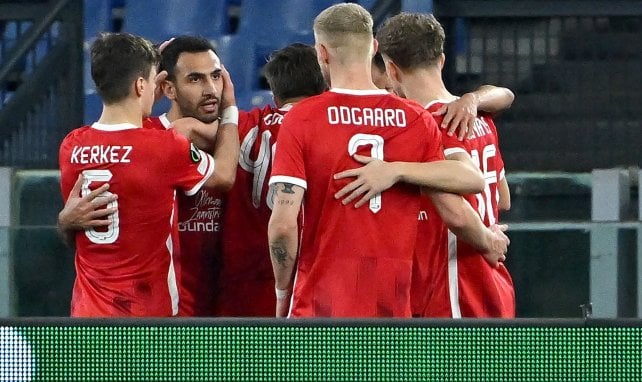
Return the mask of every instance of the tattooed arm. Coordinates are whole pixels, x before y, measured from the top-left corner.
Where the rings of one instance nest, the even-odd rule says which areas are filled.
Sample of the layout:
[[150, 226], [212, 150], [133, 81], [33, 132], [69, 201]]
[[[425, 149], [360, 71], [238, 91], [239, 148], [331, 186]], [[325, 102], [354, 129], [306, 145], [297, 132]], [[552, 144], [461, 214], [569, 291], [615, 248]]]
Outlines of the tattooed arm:
[[291, 293], [293, 273], [298, 253], [298, 216], [303, 198], [304, 188], [288, 183], [276, 183], [271, 186], [275, 189], [273, 209], [268, 227], [268, 238], [277, 294], [276, 317], [286, 317], [289, 309], [289, 297]]

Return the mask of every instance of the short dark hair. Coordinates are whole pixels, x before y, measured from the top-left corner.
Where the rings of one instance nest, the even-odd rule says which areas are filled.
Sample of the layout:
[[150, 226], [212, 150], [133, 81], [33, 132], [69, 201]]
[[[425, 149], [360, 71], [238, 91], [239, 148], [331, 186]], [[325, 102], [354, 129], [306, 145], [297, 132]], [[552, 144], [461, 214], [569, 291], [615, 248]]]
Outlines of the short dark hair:
[[432, 14], [410, 13], [403, 12], [386, 20], [377, 32], [376, 37], [379, 43], [379, 52], [388, 57], [398, 66], [402, 69], [411, 69], [419, 67], [431, 66], [437, 63], [440, 56], [443, 52], [445, 37], [444, 29]]
[[384, 73], [386, 72], [385, 63], [382, 56], [380, 52], [376, 52], [374, 56], [373, 57], [372, 61], [377, 68], [378, 68], [380, 72]]
[[126, 98], [129, 94], [132, 82], [139, 77], [147, 78], [150, 74], [152, 67], [157, 65], [160, 59], [160, 55], [152, 43], [144, 38], [126, 33], [102, 33], [93, 43], [91, 49], [91, 74], [96, 86], [97, 92], [105, 104], [113, 104]]
[[312, 96], [320, 94], [326, 90], [327, 86], [320, 69], [317, 59], [315, 49], [311, 46], [299, 43], [295, 43], [272, 53], [263, 69], [263, 73], [275, 97], [277, 97], [281, 100], [286, 100], [291, 98]]
[[174, 80], [176, 64], [181, 53], [196, 53], [212, 51], [216, 54], [216, 51], [211, 42], [207, 39], [202, 37], [185, 35], [174, 38], [163, 50], [159, 71], [167, 71], [168, 75], [167, 80]]

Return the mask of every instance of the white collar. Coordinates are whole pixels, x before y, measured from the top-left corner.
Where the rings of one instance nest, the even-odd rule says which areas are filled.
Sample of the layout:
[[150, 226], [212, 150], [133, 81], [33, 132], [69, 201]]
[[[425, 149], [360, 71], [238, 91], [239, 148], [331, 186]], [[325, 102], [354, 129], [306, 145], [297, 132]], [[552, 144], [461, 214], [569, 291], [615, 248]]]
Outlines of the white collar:
[[[424, 108], [427, 109], [431, 107], [433, 105], [437, 103], [447, 104], [452, 102], [455, 100], [437, 99], [429, 102]], [[459, 97], [455, 98], [458, 99], [459, 99]]]
[[91, 125], [92, 128], [103, 131], [119, 131], [132, 129], [141, 128], [140, 127], [130, 123], [110, 124], [104, 124], [96, 122]]
[[383, 95], [390, 94], [387, 90], [383, 89], [358, 89], [360, 90], [355, 89], [333, 88], [331, 88], [330, 91], [336, 93], [342, 94], [359, 95]]
[[294, 105], [293, 103], [287, 103], [278, 108], [279, 112], [280, 111], [288, 112]]

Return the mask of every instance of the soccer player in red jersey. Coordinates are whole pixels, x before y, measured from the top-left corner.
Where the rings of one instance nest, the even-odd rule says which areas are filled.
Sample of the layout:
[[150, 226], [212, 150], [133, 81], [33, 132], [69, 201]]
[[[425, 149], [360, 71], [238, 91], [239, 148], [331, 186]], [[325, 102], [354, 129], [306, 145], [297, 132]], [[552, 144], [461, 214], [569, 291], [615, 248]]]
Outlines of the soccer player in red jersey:
[[[168, 72], [160, 86], [172, 103], [169, 111], [161, 116], [144, 118], [143, 127], [161, 130], [172, 128], [184, 135], [202, 149], [213, 150], [216, 166], [213, 176], [212, 187], [202, 187], [195, 196], [178, 193], [178, 236], [175, 240], [176, 270], [178, 274], [179, 296], [179, 316], [213, 316], [217, 290], [216, 286], [220, 263], [223, 200], [221, 195], [230, 188], [234, 180], [238, 155], [238, 142], [237, 123], [235, 118], [228, 119], [221, 116], [221, 110], [235, 114], [235, 101], [233, 85], [226, 70], [222, 66], [210, 42], [202, 38], [191, 36], [180, 36], [160, 45], [163, 49], [160, 70]], [[70, 195], [64, 210], [59, 214], [59, 226], [86, 229], [104, 225], [104, 220], [90, 221], [90, 217], [105, 213], [106, 209], [94, 209], [99, 204], [87, 202], [103, 190], [96, 190], [82, 199]]]
[[[172, 101], [170, 111], [158, 117], [148, 118], [144, 121], [144, 127], [164, 130], [173, 127], [191, 139], [199, 148], [212, 150], [216, 166], [214, 174], [214, 188], [203, 187], [194, 195], [178, 195], [178, 226], [180, 246], [179, 261], [180, 285], [179, 316], [215, 316], [216, 299], [218, 294], [217, 279], [220, 269], [224, 195], [232, 186], [235, 179], [239, 146], [237, 120], [227, 121], [225, 110], [236, 112], [234, 90], [228, 74], [223, 67], [211, 44], [207, 39], [191, 36], [178, 36], [163, 47], [160, 70], [169, 73], [162, 86], [165, 96]], [[217, 129], [219, 119], [223, 119]], [[197, 120], [190, 121], [185, 118]]]
[[284, 117], [295, 103], [310, 96], [321, 94], [327, 87], [318, 65], [314, 48], [303, 44], [292, 44], [273, 53], [263, 70], [273, 95], [275, 106], [269, 105], [246, 112], [241, 111], [239, 117], [239, 138], [242, 142], [235, 183], [225, 200], [226, 210], [223, 227], [223, 256], [221, 273], [218, 286], [219, 296], [216, 306], [216, 316], [273, 316], [275, 303], [274, 282], [268, 247], [267, 227], [271, 212], [272, 200], [269, 196], [267, 182], [270, 175], [274, 150], [280, 127]]
[[[425, 219], [421, 219], [417, 244], [416, 265], [413, 277], [413, 315], [430, 317], [514, 317], [514, 293], [511, 279], [503, 263], [486, 262], [484, 252], [449, 234], [434, 204], [425, 199], [422, 209], [425, 213]], [[377, 34], [382, 52], [394, 87], [411, 99], [418, 101], [436, 114], [442, 114], [445, 104], [457, 99], [446, 90], [441, 77], [441, 69], [443, 65], [443, 30], [433, 16], [420, 14], [401, 14], [386, 21]], [[446, 156], [478, 167], [483, 173], [486, 183], [483, 192], [465, 197], [479, 214], [487, 227], [493, 227], [497, 220], [497, 199], [509, 207], [509, 200], [506, 196], [498, 197], [497, 184], [502, 182], [504, 191], [508, 189], [504, 176], [503, 163], [497, 147], [497, 134], [489, 114], [483, 113], [475, 118], [473, 128], [468, 134], [468, 139], [464, 141], [450, 134], [442, 135]], [[512, 101], [512, 93], [506, 89], [487, 87], [479, 90], [494, 101], [485, 106], [498, 110], [508, 107]], [[372, 173], [382, 174], [381, 169], [370, 169]], [[379, 192], [382, 188], [376, 187], [368, 192]], [[443, 98], [445, 102], [433, 102]]]
[[154, 98], [156, 66], [160, 58], [157, 50], [145, 39], [123, 33], [101, 35], [92, 46], [92, 76], [103, 102], [103, 111], [98, 122], [72, 131], [62, 141], [59, 156], [62, 195], [65, 199], [79, 191], [84, 196], [108, 181], [110, 193], [117, 194], [118, 198], [107, 204], [111, 212], [108, 227], [74, 232], [76, 252], [76, 278], [73, 290], [71, 316], [170, 316], [178, 313], [178, 292], [173, 260], [176, 227], [175, 210], [175, 195], [177, 191], [193, 195], [203, 186], [213, 186], [214, 159], [208, 154], [198, 149], [184, 137], [171, 130], [150, 130], [141, 128], [143, 118], [150, 113]]
[[[277, 296], [276, 315], [295, 317], [325, 316], [340, 317], [410, 317], [410, 283], [419, 207], [419, 187], [398, 185], [370, 200], [369, 208], [357, 209], [343, 205], [333, 197], [343, 184], [332, 181], [333, 174], [357, 165], [351, 156], [357, 153], [366, 154], [379, 159], [426, 162], [443, 159], [439, 132], [433, 119], [421, 106], [376, 88], [371, 79], [370, 66], [376, 43], [372, 36], [372, 19], [369, 13], [358, 4], [344, 3], [330, 7], [319, 14], [314, 23], [317, 57], [323, 73], [331, 88], [328, 92], [299, 102], [287, 115], [281, 126], [270, 183], [274, 190], [273, 212], [268, 227], [268, 235], [275, 279]], [[302, 217], [300, 242], [298, 220], [301, 209]]]

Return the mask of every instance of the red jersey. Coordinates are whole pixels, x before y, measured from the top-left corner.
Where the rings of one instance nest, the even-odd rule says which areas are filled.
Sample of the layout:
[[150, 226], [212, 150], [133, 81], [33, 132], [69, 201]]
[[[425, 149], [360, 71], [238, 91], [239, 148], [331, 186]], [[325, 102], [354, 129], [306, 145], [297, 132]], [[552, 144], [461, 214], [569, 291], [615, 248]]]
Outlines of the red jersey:
[[178, 293], [173, 261], [174, 238], [172, 234], [176, 229], [174, 211], [176, 190], [181, 189], [187, 194], [195, 194], [213, 172], [214, 162], [212, 157], [194, 147], [183, 137], [172, 131], [153, 131], [128, 124], [108, 125], [95, 123], [72, 131], [66, 136], [61, 145], [59, 155], [62, 194], [65, 202], [79, 174], [83, 174], [82, 196], [106, 182], [110, 184], [109, 193], [117, 194], [119, 198], [108, 206], [118, 208], [112, 217], [113, 221], [106, 229], [90, 229], [76, 233], [76, 278], [73, 291], [71, 309], [71, 316], [174, 316], [178, 310]]
[[356, 153], [388, 161], [429, 161], [443, 158], [438, 129], [432, 117], [416, 103], [402, 99], [383, 90], [355, 90], [333, 89], [318, 96], [311, 97], [296, 104], [285, 118], [280, 132], [270, 184], [282, 182], [296, 184], [306, 190], [303, 206], [303, 224], [290, 313], [290, 317], [320, 316], [349, 317], [410, 317], [410, 281], [419, 207], [419, 187], [407, 184], [398, 184], [370, 200], [369, 205], [357, 209], [352, 205], [345, 206], [333, 195], [351, 180], [334, 181], [332, 176], [341, 171], [362, 166], [351, 157]]
[[[514, 291], [511, 277], [503, 263], [496, 268], [491, 267], [483, 257], [482, 253], [449, 233], [448, 246], [442, 246], [439, 257], [430, 260], [432, 279], [429, 285], [431, 289], [426, 306], [426, 315], [430, 317], [500, 317], [509, 318], [515, 316], [515, 302]], [[458, 152], [467, 152], [480, 169], [486, 181], [485, 192], [465, 196], [466, 200], [477, 210], [485, 225], [489, 227], [498, 221], [498, 184], [505, 175], [504, 164], [499, 150], [497, 131], [492, 119], [487, 114], [479, 114], [475, 121], [474, 128], [469, 137], [463, 141], [459, 141], [456, 136], [443, 135], [444, 152], [446, 156]], [[430, 112], [438, 110], [445, 102], [436, 101], [426, 106]], [[441, 122], [442, 117], [437, 117], [437, 123]]]
[[241, 111], [239, 117], [239, 139], [241, 143], [239, 163], [234, 186], [227, 195], [226, 210], [223, 227], [223, 258], [219, 289], [220, 295], [217, 306], [217, 315], [226, 316], [274, 316], [276, 301], [274, 291], [274, 279], [268, 245], [267, 229], [272, 207], [272, 198], [268, 196], [269, 189], [268, 185], [276, 139], [284, 116], [292, 105], [287, 105], [279, 109], [267, 104], [263, 109], [256, 108], [248, 112]]
[[[178, 219], [178, 239], [180, 246], [177, 269], [179, 282], [179, 316], [210, 316], [215, 315], [214, 309], [218, 293], [217, 282], [217, 277], [220, 270], [223, 201], [222, 194], [207, 188], [201, 188], [196, 194], [192, 195], [179, 194], [177, 199]], [[164, 114], [159, 117], [146, 118], [143, 122], [143, 127], [164, 130], [170, 128], [170, 122]]]

